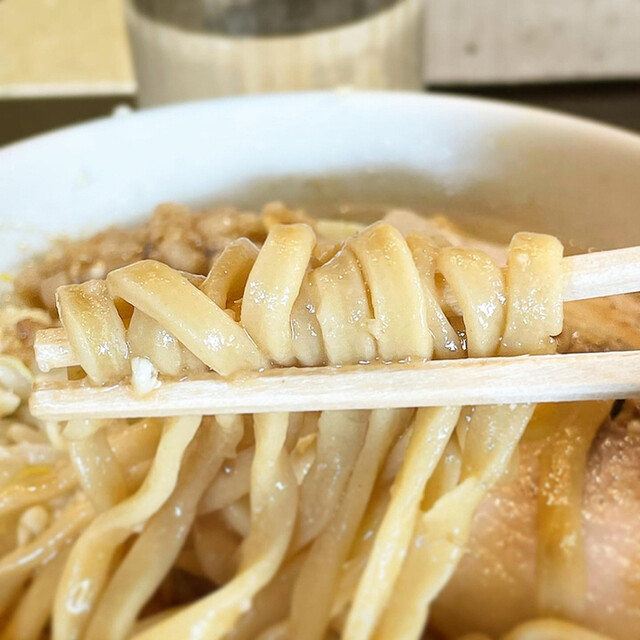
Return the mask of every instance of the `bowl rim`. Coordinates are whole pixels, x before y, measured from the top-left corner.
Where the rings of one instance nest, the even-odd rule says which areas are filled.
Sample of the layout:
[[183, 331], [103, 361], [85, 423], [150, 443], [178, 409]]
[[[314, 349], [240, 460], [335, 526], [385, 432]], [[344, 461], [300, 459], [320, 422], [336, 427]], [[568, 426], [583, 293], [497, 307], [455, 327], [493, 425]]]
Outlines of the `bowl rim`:
[[[478, 98], [425, 93], [365, 92], [341, 89], [333, 91], [266, 94], [181, 103], [134, 112], [119, 109], [114, 115], [48, 132], [0, 149], [0, 189], [4, 196], [0, 212], [0, 265], [10, 270], [47, 248], [55, 238], [89, 236], [110, 225], [120, 225], [145, 218], [159, 202], [177, 202], [196, 208], [231, 203], [252, 209], [270, 200], [327, 199], [337, 195], [331, 177], [348, 185], [340, 200], [361, 200], [358, 183], [343, 176], [367, 175], [379, 202], [381, 190], [392, 185], [398, 195], [384, 201], [389, 205], [412, 208], [411, 191], [426, 193], [398, 175], [387, 186], [375, 177], [389, 171], [419, 177], [438, 185], [441, 198], [455, 197], [486, 182], [493, 185], [504, 171], [515, 170], [514, 195], [524, 189], [506, 209], [502, 199], [485, 194], [482, 206], [488, 216], [501, 206], [510, 217], [537, 199], [537, 189], [553, 196], [544, 208], [559, 209], [553, 194], [559, 193], [551, 167], [561, 167], [560, 180], [575, 158], [577, 168], [569, 170], [567, 187], [558, 202], [580, 195], [587, 209], [600, 212], [611, 205], [610, 188], [620, 191], [624, 210], [636, 215], [638, 189], [636, 176], [640, 165], [640, 135], [612, 126], [543, 109]], [[550, 224], [557, 236], [581, 238], [586, 246], [624, 246], [628, 236], [612, 232], [613, 224], [586, 225], [582, 214], [570, 232]], [[521, 143], [535, 155], [553, 153], [553, 163], [533, 162], [532, 193], [519, 151]], [[595, 185], [604, 184], [593, 204], [576, 180], [584, 180], [584, 170]], [[633, 237], [640, 238], [626, 217], [625, 225]]]
[[606, 135], [613, 141], [636, 147], [640, 153], [640, 133], [623, 127], [606, 123], [593, 118], [569, 114], [545, 107], [516, 103], [505, 100], [440, 92], [364, 91], [345, 88], [326, 91], [289, 92], [232, 96], [183, 102], [141, 109], [130, 108], [125, 105], [115, 108], [111, 114], [62, 127], [26, 138], [0, 147], [0, 159], [15, 151], [50, 143], [68, 134], [85, 130], [92, 131], [114, 126], [114, 122], [122, 118], [128, 122], [134, 119], [139, 121], [156, 118], [169, 118], [173, 115], [187, 116], [191, 112], [212, 108], [230, 108], [235, 103], [251, 103], [304, 102], [330, 98], [337, 100], [347, 95], [354, 95], [387, 107], [415, 103], [438, 103], [442, 106], [467, 106], [471, 111], [487, 115], [505, 113], [527, 117], [549, 125], [564, 125], [578, 129], [585, 135], [593, 134]]

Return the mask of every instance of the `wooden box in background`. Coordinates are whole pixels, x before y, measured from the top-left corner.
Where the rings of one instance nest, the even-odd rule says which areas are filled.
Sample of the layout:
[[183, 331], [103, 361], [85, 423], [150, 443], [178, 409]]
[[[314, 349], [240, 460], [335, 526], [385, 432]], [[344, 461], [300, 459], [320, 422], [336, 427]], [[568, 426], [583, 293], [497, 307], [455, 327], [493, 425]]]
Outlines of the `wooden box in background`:
[[437, 85], [525, 83], [535, 82], [640, 79], [640, 2], [636, 0], [429, 0], [429, 14], [425, 52], [428, 83]]
[[57, 127], [110, 113], [117, 104], [132, 103], [136, 87], [121, 0], [0, 0], [0, 145], [5, 143]]
[[[614, 86], [589, 84], [587, 89], [571, 89], [577, 81], [640, 80], [640, 0], [427, 0], [428, 14], [425, 26], [425, 85], [534, 103], [640, 128], [640, 85], [625, 83]], [[0, 0], [0, 145], [39, 132], [110, 113], [118, 104], [134, 104], [136, 86], [124, 16], [124, 0]], [[532, 87], [545, 84], [544, 93]], [[547, 90], [552, 83], [564, 83], [556, 88]]]

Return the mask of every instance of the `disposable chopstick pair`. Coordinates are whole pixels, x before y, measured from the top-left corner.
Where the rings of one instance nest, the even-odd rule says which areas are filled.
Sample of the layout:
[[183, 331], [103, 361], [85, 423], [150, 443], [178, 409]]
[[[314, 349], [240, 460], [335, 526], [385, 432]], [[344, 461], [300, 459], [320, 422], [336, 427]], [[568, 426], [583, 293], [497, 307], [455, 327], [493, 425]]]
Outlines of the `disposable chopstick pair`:
[[502, 404], [624, 398], [640, 394], [640, 351], [487, 358], [428, 362], [424, 363], [356, 366], [337, 368], [275, 369], [231, 379], [214, 377], [165, 383], [145, 397], [136, 396], [129, 385], [106, 387], [87, 386], [77, 381], [61, 386], [57, 383], [42, 383], [32, 395], [31, 410], [36, 416], [51, 420], [63, 420], [71, 417], [86, 418], [153, 417], [157, 416], [366, 409], [454, 405]]
[[[214, 375], [203, 379], [166, 382], [145, 397], [136, 396], [131, 386], [91, 387], [82, 382], [41, 381], [37, 384], [30, 401], [32, 414], [43, 419], [96, 418], [287, 411], [390, 408], [394, 407], [565, 401], [626, 397], [640, 395], [640, 351], [456, 360], [397, 364], [377, 364], [338, 368], [276, 369], [226, 380]], [[584, 254], [563, 259], [563, 300], [570, 301], [640, 291], [640, 246], [624, 249]], [[42, 370], [75, 365], [77, 361], [63, 329], [40, 331], [35, 344], [37, 362]]]

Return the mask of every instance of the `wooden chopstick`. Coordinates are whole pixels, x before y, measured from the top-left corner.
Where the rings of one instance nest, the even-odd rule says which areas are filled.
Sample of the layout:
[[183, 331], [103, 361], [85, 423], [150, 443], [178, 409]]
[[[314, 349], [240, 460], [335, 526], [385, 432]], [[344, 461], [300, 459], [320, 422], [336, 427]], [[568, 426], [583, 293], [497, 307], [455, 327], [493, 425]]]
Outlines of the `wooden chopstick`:
[[631, 247], [621, 249], [589, 253], [566, 257], [562, 260], [563, 276], [563, 300], [566, 302], [631, 293], [640, 291], [640, 247]]
[[31, 396], [30, 407], [34, 416], [43, 419], [146, 417], [182, 415], [257, 413], [261, 412], [339, 410], [455, 405], [572, 401], [640, 396], [640, 351], [538, 356], [502, 357], [332, 368], [278, 369], [227, 379], [215, 376], [194, 380], [166, 382], [145, 397], [137, 397], [129, 384], [106, 387], [89, 386], [82, 382], [42, 382]]
[[[562, 263], [564, 284], [563, 297], [565, 302], [640, 291], [640, 246], [622, 249], [590, 253], [564, 258]], [[48, 371], [55, 368], [74, 366], [80, 363], [73, 353], [64, 329], [52, 329], [38, 332], [34, 345], [36, 361], [41, 371]], [[450, 301], [455, 307], [455, 300]]]
[[64, 328], [57, 328], [38, 331], [34, 341], [34, 350], [36, 362], [40, 370], [44, 372], [48, 372], [53, 369], [79, 365], [79, 360], [73, 352]]
[[[191, 414], [254, 413], [277, 411], [303, 411], [433, 406], [452, 404], [492, 404], [565, 401], [617, 398], [640, 395], [640, 351], [458, 360], [419, 363], [330, 368], [276, 369], [232, 379], [224, 379], [215, 375], [198, 380], [166, 381], [146, 397], [136, 396], [131, 385], [123, 384], [111, 387], [92, 387], [83, 382], [39, 381], [29, 401], [33, 415], [43, 419], [146, 417]], [[563, 259], [563, 299], [569, 301], [640, 291], [640, 246], [626, 249], [589, 253]], [[43, 371], [78, 365], [63, 328], [38, 332], [34, 346], [37, 363]]]

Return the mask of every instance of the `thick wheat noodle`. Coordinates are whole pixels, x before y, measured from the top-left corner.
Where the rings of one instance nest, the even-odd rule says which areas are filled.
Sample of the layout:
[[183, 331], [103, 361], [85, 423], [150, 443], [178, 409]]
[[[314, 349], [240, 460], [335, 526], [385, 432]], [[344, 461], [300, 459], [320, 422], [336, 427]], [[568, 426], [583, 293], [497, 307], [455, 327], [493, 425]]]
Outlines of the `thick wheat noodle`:
[[191, 640], [206, 638], [210, 640], [223, 637], [232, 630], [234, 625], [252, 599], [275, 575], [286, 553], [293, 531], [297, 506], [297, 486], [285, 447], [288, 419], [288, 414], [266, 414], [255, 417], [256, 451], [252, 468], [252, 513], [251, 532], [242, 545], [240, 566], [237, 575], [221, 589], [186, 608], [175, 616], [137, 636], [135, 640], [163, 640], [178, 637]]
[[366, 568], [368, 559], [368, 553], [371, 549], [372, 543], [361, 553], [352, 556], [343, 566], [340, 577], [332, 602], [330, 617], [330, 628], [334, 629], [339, 625], [340, 630], [344, 625], [349, 605], [353, 600], [359, 583]]
[[433, 350], [433, 339], [426, 323], [424, 292], [418, 271], [406, 241], [394, 227], [376, 224], [354, 237], [351, 246], [360, 265], [369, 293], [374, 318], [372, 332], [376, 340], [378, 353], [383, 360], [397, 360], [411, 357], [430, 358]]
[[451, 438], [447, 444], [439, 461], [425, 489], [422, 500], [421, 509], [425, 512], [429, 510], [441, 495], [443, 495], [454, 488], [458, 484], [461, 468], [461, 453], [460, 448], [455, 438]]
[[403, 410], [379, 410], [372, 411], [365, 440], [342, 499], [331, 520], [321, 535], [312, 544], [294, 588], [291, 605], [290, 636], [301, 640], [318, 640], [322, 638], [328, 626], [333, 595], [339, 579], [339, 573], [355, 537], [375, 483], [376, 477], [393, 442], [406, 425], [412, 412]]
[[186, 607], [184, 606], [176, 606], [174, 607], [170, 607], [152, 615], [146, 617], [136, 622], [134, 627], [133, 634], [135, 636], [162, 622], [181, 611]]
[[436, 273], [439, 250], [433, 245], [431, 239], [417, 233], [409, 233], [406, 240], [419, 274], [425, 299], [426, 320], [434, 342], [434, 352], [437, 358], [448, 359], [462, 357], [464, 353], [459, 336], [444, 313], [441, 306], [439, 293], [436, 284]]
[[[43, 503], [75, 489], [80, 482], [71, 464], [67, 463], [41, 476], [37, 476], [32, 480], [18, 481], [0, 489], [0, 511], [5, 514], [26, 508], [32, 505]], [[114, 435], [111, 446], [122, 467], [128, 468], [151, 457], [157, 445], [160, 431], [160, 420], [141, 420], [130, 426], [125, 430]]]
[[26, 592], [21, 598], [0, 638], [2, 640], [39, 640], [50, 618], [55, 591], [65, 563], [68, 556], [69, 548], [67, 547], [57, 555], [37, 573]]
[[7, 485], [0, 490], [0, 510], [4, 514], [11, 513], [48, 500], [70, 491], [78, 485], [78, 479], [71, 464], [64, 464], [45, 474], [31, 478], [26, 478]]
[[317, 436], [313, 434], [301, 439], [299, 443], [291, 452], [290, 458], [295, 476], [299, 486], [301, 485], [312, 467], [316, 457]]
[[[472, 419], [462, 458], [461, 483], [454, 489], [443, 495], [429, 511], [422, 513], [416, 522], [411, 543], [387, 607], [382, 614], [376, 636], [382, 640], [418, 638], [427, 618], [430, 604], [451, 576], [464, 552], [474, 512], [480, 501], [500, 477], [506, 467], [533, 410], [531, 405], [477, 407]], [[484, 459], [471, 450], [480, 445], [485, 455]], [[466, 448], [473, 439], [475, 446]], [[469, 454], [465, 460], [466, 450]]]
[[[240, 451], [231, 459], [225, 463], [223, 472], [218, 475], [207, 489], [199, 504], [199, 514], [205, 514], [224, 509], [232, 505], [248, 494], [250, 490], [250, 478], [254, 452], [254, 446], [248, 446]], [[301, 438], [310, 434], [301, 432], [306, 428], [304, 418], [312, 414], [291, 414], [289, 429], [287, 435], [286, 446], [288, 450], [293, 449]], [[303, 460], [296, 460], [295, 452], [292, 456], [292, 463], [297, 476], [296, 464]], [[308, 424], [310, 433], [314, 431], [317, 425], [314, 421]]]
[[[429, 420], [434, 414], [425, 410], [419, 412], [405, 460], [394, 485], [392, 501], [377, 533], [370, 559], [361, 578], [344, 630], [345, 638], [366, 638], [370, 636], [392, 591], [407, 549], [424, 488], [451, 434], [459, 413], [459, 409], [453, 413], [453, 421], [445, 419], [444, 437], [435, 437], [441, 427], [435, 418], [435, 433], [429, 433]], [[503, 323], [501, 300], [504, 296], [501, 271], [484, 256], [445, 248], [436, 259], [440, 270], [450, 283], [461, 305], [465, 319], [472, 318], [476, 323], [466, 323], [468, 350], [471, 355], [491, 355], [496, 351]], [[484, 317], [477, 322], [479, 308]], [[425, 465], [422, 461], [423, 457], [432, 463]]]
[[313, 414], [309, 413], [291, 413], [289, 419], [289, 426], [285, 446], [290, 453], [298, 444], [299, 440], [312, 433], [317, 433], [317, 425], [320, 413]]
[[[472, 516], [484, 494], [475, 479], [469, 479], [442, 496], [429, 511], [421, 514], [414, 531], [412, 543], [388, 606], [381, 618], [376, 637], [388, 639], [419, 638], [428, 615], [428, 605], [446, 584], [463, 554], [470, 530]], [[402, 603], [402, 597], [409, 597], [409, 601]], [[417, 568], [415, 562], [421, 563]]]
[[[334, 600], [333, 616], [344, 610], [346, 605], [350, 602], [367, 564], [372, 544], [374, 539], [369, 532], [373, 529], [377, 531], [387, 506], [388, 501], [382, 500], [380, 504], [375, 506], [375, 511], [371, 514], [372, 522], [363, 527], [365, 531], [365, 536], [359, 544], [354, 546], [352, 559], [346, 564], [341, 581]], [[454, 488], [458, 480], [461, 466], [459, 450], [454, 440], [449, 440], [437, 466], [428, 483], [423, 497], [423, 510], [427, 510], [424, 503], [426, 501], [429, 509], [437, 497]], [[455, 549], [459, 554], [463, 549]]]
[[96, 602], [104, 588], [113, 558], [119, 547], [131, 534], [134, 527], [144, 521], [157, 511], [174, 489], [184, 451], [200, 426], [201, 417], [182, 417], [167, 421], [151, 468], [141, 487], [135, 494], [101, 514], [95, 519], [74, 545], [59, 584], [54, 605], [53, 640], [76, 640], [82, 637]]
[[519, 355], [524, 353], [537, 354], [554, 352], [556, 345], [551, 337], [561, 334], [563, 323], [563, 305], [562, 246], [556, 238], [539, 234], [520, 233], [514, 236], [510, 245], [506, 273], [507, 296], [505, 325], [498, 355]]
[[305, 546], [321, 532], [332, 515], [355, 463], [365, 437], [366, 419], [362, 412], [326, 412], [321, 415], [318, 426], [318, 434], [315, 460], [301, 484], [296, 531], [291, 544], [291, 554]]
[[246, 282], [257, 258], [259, 251], [255, 244], [246, 238], [240, 238], [227, 245], [213, 265], [201, 288], [204, 293], [220, 307], [224, 309], [228, 307], [228, 303], [232, 304], [242, 298]]
[[572, 622], [549, 618], [543, 618], [536, 620], [524, 623], [520, 625], [510, 632], [502, 636], [501, 640], [611, 640], [606, 636], [583, 628]]
[[257, 257], [249, 275], [242, 301], [241, 320], [243, 325], [270, 360], [286, 365], [292, 365], [295, 360], [292, 330], [290, 320], [292, 309], [299, 292], [315, 243], [315, 236], [311, 228], [305, 225], [278, 226], [271, 232]]
[[458, 419], [460, 409], [455, 407], [418, 409], [408, 450], [392, 489], [392, 497], [385, 515], [377, 531], [374, 545], [354, 598], [344, 633], [344, 637], [360, 640], [370, 637], [379, 616], [390, 596], [403, 561], [417, 517], [424, 488], [440, 457]]
[[[514, 450], [533, 412], [533, 407], [475, 407], [463, 444], [461, 467], [461, 484], [436, 502], [433, 508], [417, 520], [412, 542], [386, 609], [379, 612], [380, 622], [376, 635], [379, 640], [413, 639], [418, 637], [427, 619], [430, 604], [452, 574], [462, 554], [461, 547], [465, 542], [473, 515], [480, 500], [506, 470]], [[545, 237], [520, 235], [514, 239], [513, 251], [509, 257], [507, 272], [508, 291], [505, 335], [510, 342], [496, 338], [488, 351], [503, 350], [515, 355], [528, 349], [532, 353], [547, 352], [553, 344], [549, 338], [556, 333], [544, 333], [545, 329], [555, 330], [562, 320], [561, 293], [556, 281], [543, 279], [532, 280], [527, 277], [530, 269], [535, 274], [551, 272], [560, 265], [561, 250]], [[453, 494], [460, 494], [457, 509], [453, 511], [449, 497]], [[462, 532], [462, 539], [455, 540], [455, 531]], [[497, 281], [490, 285], [497, 290], [501, 283]], [[346, 640], [356, 637], [346, 633]], [[528, 308], [529, 314], [520, 313]]]
[[[551, 618], [540, 618], [519, 625], [509, 632], [501, 636], [499, 640], [611, 640], [608, 636], [589, 630], [569, 621]], [[492, 640], [488, 636], [481, 634], [467, 634], [458, 640]]]
[[[406, 241], [393, 226], [377, 223], [347, 241], [328, 262], [306, 272], [315, 242], [312, 230], [304, 224], [274, 226], [257, 256], [242, 242], [219, 257], [211, 271], [228, 273], [236, 296], [244, 284], [239, 324], [204, 293], [208, 291], [221, 302], [230, 283], [217, 292], [212, 275], [201, 290], [181, 274], [160, 263], [146, 260], [108, 274], [106, 288], [93, 282], [60, 288], [59, 301], [63, 324], [69, 319], [72, 350], [93, 351], [92, 356], [82, 355], [92, 371], [98, 368], [102, 343], [87, 343], [81, 328], [91, 329], [98, 320], [91, 316], [91, 307], [77, 303], [90, 294], [98, 297], [97, 309], [107, 306], [106, 293], [123, 298], [135, 308], [128, 332], [133, 355], [150, 358], [160, 372], [169, 374], [194, 368], [179, 341], [205, 365], [224, 375], [274, 364], [351, 364], [374, 359], [393, 360], [438, 356], [455, 357], [462, 354], [461, 343], [442, 310], [433, 275], [438, 268], [459, 300], [466, 326], [468, 350], [471, 355], [491, 355], [505, 327], [500, 353], [534, 351], [549, 350], [551, 337], [562, 329], [561, 292], [561, 245], [552, 237], [528, 234], [515, 235], [506, 276], [508, 289], [534, 290], [533, 295], [521, 298], [521, 305], [514, 305], [506, 294], [503, 272], [479, 251], [432, 247], [426, 239], [414, 234]], [[550, 274], [558, 281], [544, 288], [544, 295], [535, 296], [536, 284]], [[111, 380], [121, 368], [118, 362], [102, 374], [103, 380]], [[521, 345], [513, 335], [532, 335], [534, 323], [537, 334]], [[120, 319], [113, 325], [114, 340], [120, 339]], [[108, 325], [112, 314], [101, 314], [98, 319]], [[184, 308], [190, 308], [189, 322], [182, 321]], [[238, 253], [243, 254], [238, 268]]]
[[455, 436], [455, 441], [461, 453], [461, 452], [465, 445], [466, 438], [469, 428], [471, 418], [476, 408], [472, 406], [462, 407], [461, 417], [456, 428]]
[[447, 281], [461, 309], [464, 322], [468, 353], [470, 357], [482, 357], [495, 355], [504, 327], [504, 315], [505, 287], [502, 271], [482, 252], [474, 250], [464, 250], [453, 248], [445, 248], [440, 251], [436, 261], [437, 268]]
[[161, 374], [178, 377], [191, 369], [195, 369], [199, 361], [155, 320], [137, 308], [133, 312], [127, 331], [130, 358], [143, 357], [150, 359]]
[[[324, 361], [328, 364], [353, 364], [374, 360], [376, 353], [376, 343], [368, 328], [373, 320], [367, 293], [359, 266], [353, 252], [346, 246], [327, 263], [311, 272], [305, 304], [315, 306], [315, 313], [310, 313], [307, 323], [316, 322], [308, 332], [307, 344], [316, 336], [316, 348], [307, 348], [313, 356], [318, 350], [322, 353], [315, 361]], [[306, 357], [302, 359], [306, 363], [313, 363], [312, 357]], [[345, 306], [344, 301], [348, 295], [349, 304]]]
[[251, 466], [254, 454], [254, 447], [249, 447], [239, 452], [237, 456], [226, 464], [223, 472], [216, 477], [203, 496], [200, 504], [199, 511], [204, 514], [222, 509], [232, 504], [249, 493], [250, 485]]
[[290, 320], [294, 340], [293, 344], [297, 363], [302, 366], [313, 366], [319, 363], [326, 364], [326, 348], [317, 315], [317, 292], [313, 278], [315, 271], [308, 271], [303, 279], [298, 296], [294, 303]]
[[33, 540], [31, 544], [16, 549], [5, 557], [9, 561], [13, 561], [13, 565], [9, 566], [0, 584], [0, 614], [4, 614], [10, 606], [15, 606], [16, 600], [33, 574], [40, 567], [51, 561], [68, 544], [72, 543], [83, 527], [87, 525], [93, 515], [93, 511], [88, 503], [85, 503], [86, 511], [78, 513], [68, 507], [51, 527]]
[[66, 544], [73, 540], [95, 515], [94, 509], [86, 499], [81, 498], [67, 504], [61, 514], [38, 536], [25, 546], [19, 547], [3, 557], [0, 561], [0, 584], [5, 588], [11, 584], [21, 584], [29, 577], [34, 570], [50, 561]]
[[[151, 261], [144, 261], [109, 274], [107, 281], [111, 294], [124, 299], [157, 322], [200, 360], [213, 369], [224, 375], [228, 375], [244, 369], [258, 369], [269, 364], [242, 328], [185, 277], [164, 264]], [[185, 323], [183, 316], [185, 309], [189, 309], [190, 322]]]
[[[395, 494], [389, 510], [378, 531], [372, 555], [361, 579], [343, 634], [346, 640], [364, 640], [374, 633], [377, 623], [381, 619], [378, 635], [385, 637], [415, 638], [425, 623], [430, 600], [429, 589], [433, 587], [423, 578], [413, 582], [416, 564], [412, 555], [420, 554], [424, 544], [412, 545], [402, 568], [401, 564], [408, 545], [408, 533], [406, 527], [395, 533], [385, 530], [385, 523], [393, 527], [392, 508], [403, 503], [394, 501], [399, 494]], [[454, 249], [443, 249], [437, 257], [439, 269], [447, 279], [456, 295], [466, 321], [468, 352], [474, 355], [493, 355], [498, 350], [504, 321], [502, 306], [504, 299], [504, 286], [501, 272], [483, 255], [473, 252], [464, 252]], [[505, 462], [500, 456], [500, 430], [503, 420], [504, 407], [478, 407], [465, 438], [461, 478], [481, 472], [481, 480], [490, 486], [503, 470]], [[518, 308], [528, 299], [524, 295], [525, 284], [516, 279], [509, 293], [508, 309]], [[534, 292], [539, 299], [549, 294], [543, 287]], [[422, 491], [414, 500], [416, 510], [422, 497]], [[420, 484], [423, 490], [428, 479], [427, 475]], [[514, 327], [518, 322], [518, 317], [510, 319]], [[434, 461], [434, 465], [444, 448], [445, 442]], [[400, 472], [394, 489], [403, 476]], [[533, 257], [529, 253], [530, 262], [537, 262]], [[541, 251], [544, 260], [548, 254]], [[459, 521], [465, 521], [463, 512]], [[401, 627], [398, 618], [404, 618]], [[544, 298], [541, 305], [548, 304]], [[406, 540], [403, 546], [403, 533]]]
[[70, 340], [75, 346], [74, 350], [78, 357], [81, 365], [91, 380], [97, 383], [105, 383], [127, 374], [129, 370], [128, 351], [124, 326], [112, 298], [108, 294], [106, 282], [94, 280], [86, 283], [80, 287], [69, 286], [58, 289], [56, 297], [59, 314]]
[[[73, 547], [60, 581], [53, 610], [53, 640], [123, 640], [132, 629], [136, 640], [250, 639], [322, 640], [339, 628], [342, 640], [418, 640], [427, 621], [429, 607], [463, 556], [474, 511], [484, 496], [515, 465], [515, 448], [534, 408], [522, 406], [322, 413], [309, 416], [272, 414], [235, 419], [235, 429], [218, 433], [203, 425], [183, 461], [183, 454], [198, 428], [199, 417], [168, 421], [146, 480], [131, 498], [132, 469], [154, 454], [153, 428], [132, 439], [130, 452], [124, 448], [125, 438], [91, 424], [67, 427], [75, 473], [69, 465], [51, 473], [41, 482], [0, 490], [2, 514], [69, 493], [81, 479], [82, 490], [102, 514], [96, 516], [88, 502], [83, 503], [93, 521]], [[135, 360], [146, 359], [163, 376], [197, 375], [211, 369], [224, 376], [274, 366], [342, 365], [381, 361], [550, 352], [562, 327], [561, 246], [554, 238], [532, 234], [515, 235], [504, 273], [482, 251], [454, 249], [421, 234], [402, 235], [389, 224], [376, 224], [334, 246], [319, 240], [307, 224], [273, 225], [261, 250], [241, 237], [219, 254], [206, 279], [194, 278], [155, 261], [144, 261], [110, 273], [105, 280], [64, 287], [57, 293], [60, 315], [74, 352], [92, 384], [104, 384], [136, 377]], [[188, 532], [193, 531], [193, 546], [187, 550], [195, 573], [209, 576], [220, 589], [193, 603], [134, 624], [141, 607], [176, 560]], [[547, 555], [548, 577], [541, 576], [540, 593], [548, 593], [568, 575]], [[36, 559], [16, 573], [18, 589], [46, 557], [38, 544], [32, 546]], [[560, 484], [574, 510], [581, 486], [577, 480]], [[568, 535], [577, 533], [574, 512], [554, 516]], [[570, 461], [582, 470], [590, 436], [585, 436]], [[461, 321], [442, 297], [444, 278], [463, 316]], [[119, 317], [120, 297], [133, 308], [130, 319]], [[570, 594], [560, 613], [566, 615], [580, 600]], [[135, 530], [140, 536], [125, 556], [123, 544]], [[549, 518], [542, 509], [540, 528], [550, 537]], [[230, 473], [217, 472], [226, 458]]]
[[150, 520], [118, 568], [97, 605], [86, 634], [87, 640], [116, 640], [127, 636], [144, 604], [152, 595], [173, 564], [191, 528], [198, 503], [204, 489], [218, 472], [225, 458], [233, 454], [244, 429], [239, 416], [229, 420], [221, 419], [217, 424], [203, 423], [186, 452], [182, 469], [174, 492]]
[[[515, 296], [532, 283], [519, 258], [538, 252], [542, 258], [528, 261], [534, 263], [533, 279], [552, 264], [556, 254], [561, 255], [560, 245], [542, 237], [519, 237], [514, 240], [513, 259], [507, 271], [511, 294], [504, 305], [505, 287], [501, 270], [479, 252], [443, 249], [436, 255], [416, 237], [409, 246], [396, 230], [386, 225], [376, 225], [355, 237], [327, 263], [314, 271], [312, 278], [306, 278], [304, 272], [313, 250], [313, 237], [304, 226], [294, 225], [287, 227], [275, 227], [258, 256], [243, 256], [239, 279], [247, 279], [241, 310], [242, 322], [260, 348], [273, 362], [290, 365], [300, 353], [288, 323], [302, 289], [308, 302], [305, 309], [316, 304], [317, 320], [327, 354], [322, 360], [335, 365], [373, 358], [372, 336], [380, 358], [392, 360], [413, 357], [430, 358], [436, 341], [441, 352], [446, 350], [457, 356], [459, 350], [446, 319], [435, 303], [435, 286], [429, 276], [421, 276], [416, 264], [434, 263], [448, 281], [460, 304], [467, 329], [467, 347], [470, 355], [492, 355], [499, 349], [514, 351], [519, 345], [499, 344], [506, 315], [507, 336], [521, 332], [527, 320], [519, 311], [530, 298]], [[111, 289], [139, 308], [137, 297], [140, 285], [125, 273], [110, 275]], [[347, 638], [363, 625], [357, 623], [360, 603], [366, 602], [375, 622], [385, 600], [383, 593], [377, 604], [358, 594], [345, 633]], [[547, 312], [538, 324], [547, 322], [529, 342], [538, 350], [548, 349], [549, 337], [557, 327], [558, 313]], [[313, 324], [299, 320], [292, 326], [307, 328], [305, 356], [299, 359], [309, 363], [308, 353], [318, 353], [319, 335], [313, 341]], [[541, 309], [548, 309], [553, 295], [542, 289], [536, 301]], [[341, 315], [346, 297], [352, 302], [353, 316]], [[492, 434], [473, 432], [474, 447]], [[464, 474], [474, 467], [473, 454], [466, 454]], [[156, 309], [155, 321], [174, 319], [169, 308], [161, 319]], [[254, 356], [251, 347], [243, 347], [247, 363]], [[378, 543], [382, 549], [387, 543], [384, 528]], [[188, 289], [188, 285], [167, 274], [177, 286]], [[354, 637], [367, 637], [369, 631], [365, 628]], [[432, 471], [441, 452], [434, 453]], [[157, 278], [158, 266], [152, 266], [153, 277]], [[286, 270], [282, 261], [288, 259], [290, 268]], [[189, 296], [201, 303], [195, 292]], [[539, 335], [547, 341], [541, 347]], [[247, 277], [248, 264], [254, 261]], [[375, 562], [367, 571], [374, 572]], [[292, 612], [293, 628], [297, 625]], [[351, 350], [340, 350], [346, 344]]]
[[400, 434], [389, 453], [377, 481], [379, 486], [389, 486], [395, 478], [401, 466], [408, 448], [413, 430], [413, 423], [410, 423], [406, 430]]
[[348, 606], [353, 598], [367, 563], [368, 558], [375, 540], [375, 535], [385, 514], [391, 498], [389, 489], [391, 484], [379, 476], [376, 488], [369, 503], [367, 510], [361, 522], [357, 536], [352, 546], [349, 559], [343, 565], [338, 585], [334, 595], [331, 610], [331, 621], [332, 627], [337, 619], [343, 619]]
[[[83, 352], [83, 360], [91, 371], [100, 368], [94, 362], [102, 364], [101, 377], [92, 372], [91, 380], [111, 381], [121, 368], [118, 362], [105, 372], [100, 353], [108, 337], [99, 343], [88, 343], [81, 329], [89, 330], [99, 321], [107, 324], [111, 315], [91, 318], [91, 306], [76, 303], [85, 298], [84, 289], [99, 297], [95, 308], [107, 306], [106, 291], [133, 304], [134, 311], [128, 332], [133, 356], [148, 356], [162, 373], [174, 374], [192, 366], [176, 339], [207, 366], [224, 375], [247, 369], [258, 369], [269, 364], [292, 364], [294, 355], [305, 364], [349, 364], [380, 357], [391, 360], [411, 357], [430, 358], [433, 350], [432, 330], [427, 323], [424, 288], [410, 249], [398, 231], [388, 225], [378, 224], [363, 232], [335, 254], [331, 260], [304, 276], [314, 243], [312, 231], [304, 225], [277, 226], [271, 231], [248, 276], [241, 308], [242, 327], [237, 323], [183, 275], [160, 263], [145, 261], [109, 273], [106, 288], [93, 282], [60, 288], [59, 299], [62, 320], [73, 328], [68, 334], [73, 348]], [[118, 318], [112, 331], [114, 340], [120, 340], [121, 322]], [[301, 295], [308, 297], [305, 305], [296, 308], [296, 302]], [[182, 322], [184, 308], [190, 308], [189, 322]]]

